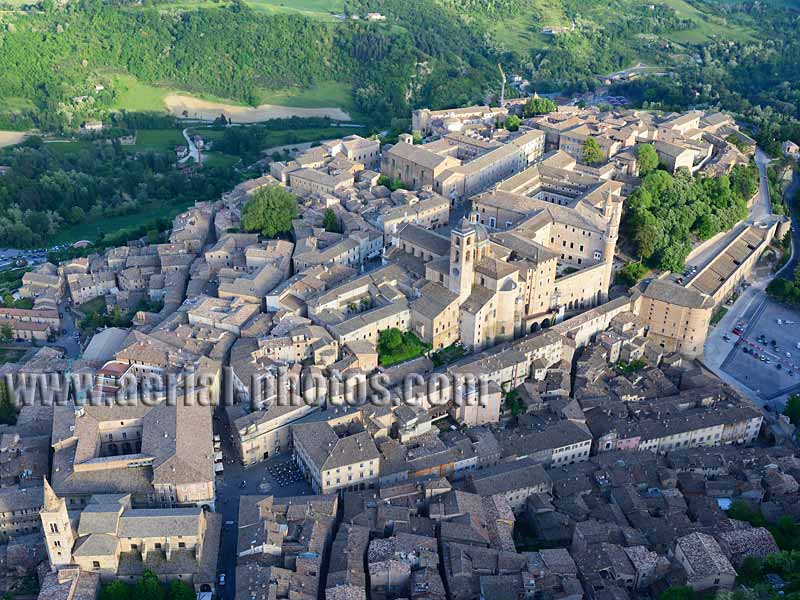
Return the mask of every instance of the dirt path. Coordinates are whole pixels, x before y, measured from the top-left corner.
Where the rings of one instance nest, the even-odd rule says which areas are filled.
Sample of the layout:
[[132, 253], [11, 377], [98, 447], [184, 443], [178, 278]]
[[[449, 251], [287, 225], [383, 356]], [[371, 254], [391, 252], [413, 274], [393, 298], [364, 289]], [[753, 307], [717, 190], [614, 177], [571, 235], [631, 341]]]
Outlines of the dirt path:
[[265, 104], [257, 107], [240, 106], [202, 100], [188, 96], [173, 93], [167, 95], [164, 100], [168, 111], [176, 116], [207, 121], [212, 121], [223, 114], [235, 123], [253, 123], [278, 118], [286, 118], [294, 116], [303, 117], [329, 117], [334, 120], [347, 121], [351, 120], [350, 115], [339, 108], [297, 108]]
[[25, 132], [9, 131], [0, 131], [0, 148], [17, 144], [23, 141], [27, 135]]

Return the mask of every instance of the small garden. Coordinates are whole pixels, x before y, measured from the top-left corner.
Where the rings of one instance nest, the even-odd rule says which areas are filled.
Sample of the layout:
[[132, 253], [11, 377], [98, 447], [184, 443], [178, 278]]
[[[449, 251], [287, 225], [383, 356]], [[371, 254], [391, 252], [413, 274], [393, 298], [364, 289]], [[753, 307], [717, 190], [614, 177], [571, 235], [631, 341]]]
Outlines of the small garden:
[[628, 361], [620, 360], [616, 365], [617, 370], [622, 373], [627, 374], [633, 373], [638, 371], [642, 369], [648, 365], [644, 359], [636, 359], [629, 362]]
[[423, 342], [412, 332], [402, 332], [394, 327], [380, 332], [377, 347], [379, 364], [385, 367], [389, 367], [421, 356], [430, 349], [430, 345]]
[[455, 343], [431, 354], [431, 358], [436, 368], [458, 361], [466, 355], [466, 349], [459, 343]]
[[156, 302], [144, 300], [128, 312], [122, 312], [119, 308], [115, 308], [110, 314], [106, 309], [105, 298], [101, 296], [83, 304], [79, 308], [85, 316], [79, 323], [79, 328], [85, 332], [92, 332], [98, 329], [108, 327], [117, 327], [126, 328], [131, 326], [134, 317], [138, 311], [153, 312], [159, 312], [163, 307], [163, 302]]
[[104, 585], [101, 589], [98, 600], [194, 600], [196, 596], [194, 589], [185, 582], [178, 580], [171, 581], [167, 586], [163, 585], [151, 571], [145, 571], [136, 583], [132, 585], [120, 580], [113, 581]]

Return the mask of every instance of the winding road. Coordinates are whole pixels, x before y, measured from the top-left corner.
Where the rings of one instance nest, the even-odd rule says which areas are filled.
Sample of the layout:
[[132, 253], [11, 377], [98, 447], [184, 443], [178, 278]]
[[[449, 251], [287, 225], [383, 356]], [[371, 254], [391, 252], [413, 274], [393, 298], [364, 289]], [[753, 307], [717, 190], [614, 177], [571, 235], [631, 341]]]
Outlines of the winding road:
[[188, 132], [188, 128], [182, 129], [182, 134], [186, 141], [189, 152], [186, 156], [179, 160], [179, 163], [183, 164], [189, 160], [191, 157], [197, 165], [201, 162], [200, 154], [199, 150], [194, 142]]

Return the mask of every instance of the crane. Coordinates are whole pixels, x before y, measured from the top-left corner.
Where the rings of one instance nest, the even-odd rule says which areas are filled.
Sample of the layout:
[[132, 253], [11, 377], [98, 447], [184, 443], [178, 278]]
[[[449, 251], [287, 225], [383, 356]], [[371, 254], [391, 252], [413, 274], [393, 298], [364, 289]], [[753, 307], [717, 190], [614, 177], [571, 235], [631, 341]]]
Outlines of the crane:
[[504, 103], [505, 87], [507, 79], [505, 74], [499, 62], [497, 66], [501, 76], [501, 88], [500, 103], [500, 107], [503, 107]]

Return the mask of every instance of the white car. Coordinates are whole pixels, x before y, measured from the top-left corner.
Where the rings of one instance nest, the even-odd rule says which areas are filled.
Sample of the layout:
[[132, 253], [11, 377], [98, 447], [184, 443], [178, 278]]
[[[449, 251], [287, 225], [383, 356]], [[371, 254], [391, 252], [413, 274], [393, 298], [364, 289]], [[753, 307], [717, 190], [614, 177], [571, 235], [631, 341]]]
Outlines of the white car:
[[219, 584], [220, 586], [224, 586], [226, 581], [226, 577], [224, 573], [219, 575]]

